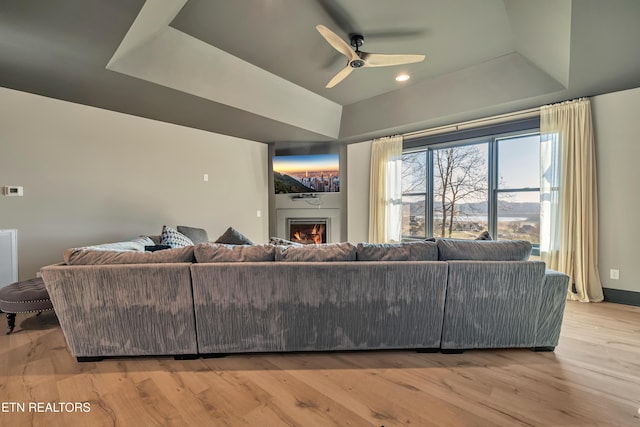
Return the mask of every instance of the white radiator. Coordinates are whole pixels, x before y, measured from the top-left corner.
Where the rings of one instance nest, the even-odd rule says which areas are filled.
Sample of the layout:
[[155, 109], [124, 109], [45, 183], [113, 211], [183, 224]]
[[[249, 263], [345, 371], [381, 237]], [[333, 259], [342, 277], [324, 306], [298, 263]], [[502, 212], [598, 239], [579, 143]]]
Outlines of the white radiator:
[[17, 230], [8, 230], [0, 230], [0, 287], [19, 281], [18, 280]]

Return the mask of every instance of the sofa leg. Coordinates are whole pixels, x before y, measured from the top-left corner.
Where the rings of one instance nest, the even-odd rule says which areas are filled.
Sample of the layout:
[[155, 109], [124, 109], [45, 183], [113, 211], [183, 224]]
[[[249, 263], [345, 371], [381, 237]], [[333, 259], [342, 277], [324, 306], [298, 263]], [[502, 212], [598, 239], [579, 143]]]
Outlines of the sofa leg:
[[419, 348], [415, 350], [417, 354], [418, 353], [436, 353], [440, 351], [440, 349], [438, 348]]
[[230, 355], [229, 353], [209, 353], [207, 354], [200, 354], [201, 357], [206, 359], [211, 358], [222, 358], [226, 357]]
[[194, 360], [199, 358], [199, 355], [197, 354], [183, 354], [181, 355], [174, 355], [174, 360]]
[[460, 354], [464, 353], [464, 350], [462, 349], [442, 349], [440, 350], [442, 354]]
[[542, 346], [538, 347], [534, 347], [533, 346], [532, 351], [537, 352], [552, 352], [555, 350], [555, 346]]
[[90, 357], [77, 357], [77, 362], [83, 363], [86, 362], [98, 362], [103, 360], [105, 358], [103, 357], [97, 356], [94, 356]]
[[6, 316], [8, 324], [8, 330], [6, 334], [8, 335], [12, 333], [15, 327], [15, 323], [16, 315], [15, 313], [6, 313]]

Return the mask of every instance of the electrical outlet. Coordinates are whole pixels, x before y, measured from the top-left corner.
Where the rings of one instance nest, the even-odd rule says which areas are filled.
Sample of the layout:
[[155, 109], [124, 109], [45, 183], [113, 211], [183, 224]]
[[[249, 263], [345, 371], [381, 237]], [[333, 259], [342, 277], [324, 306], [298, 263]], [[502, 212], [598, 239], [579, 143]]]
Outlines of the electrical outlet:
[[257, 213], [256, 214], [259, 219], [261, 216], [261, 210], [257, 210]]
[[203, 174], [203, 180], [204, 182], [208, 182], [209, 180], [209, 175], [207, 174]]
[[618, 269], [611, 269], [610, 272], [610, 279], [615, 280], [619, 280], [620, 276], [619, 275], [620, 273]]

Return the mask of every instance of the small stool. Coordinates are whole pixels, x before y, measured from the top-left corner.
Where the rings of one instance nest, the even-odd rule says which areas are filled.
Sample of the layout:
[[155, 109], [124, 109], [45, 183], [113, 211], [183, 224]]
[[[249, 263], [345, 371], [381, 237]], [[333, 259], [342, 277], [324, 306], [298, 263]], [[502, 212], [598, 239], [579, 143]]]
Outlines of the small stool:
[[16, 313], [38, 312], [38, 316], [43, 311], [52, 310], [53, 306], [41, 277], [27, 280], [13, 283], [4, 287], [0, 288], [0, 310], [6, 313], [8, 324], [8, 330], [7, 335], [12, 333], [15, 326]]

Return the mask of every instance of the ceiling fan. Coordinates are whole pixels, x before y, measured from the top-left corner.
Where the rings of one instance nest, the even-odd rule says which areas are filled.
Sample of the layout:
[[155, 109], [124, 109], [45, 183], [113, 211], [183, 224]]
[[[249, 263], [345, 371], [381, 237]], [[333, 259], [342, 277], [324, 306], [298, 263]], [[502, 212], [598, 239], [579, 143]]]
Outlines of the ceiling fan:
[[328, 28], [322, 25], [317, 25], [316, 28], [331, 46], [346, 57], [348, 61], [346, 66], [331, 79], [326, 86], [326, 88], [332, 88], [346, 78], [353, 70], [358, 68], [391, 66], [419, 62], [425, 60], [425, 55], [387, 54], [368, 53], [358, 50], [364, 44], [364, 37], [360, 34], [354, 34], [350, 35], [350, 45]]

